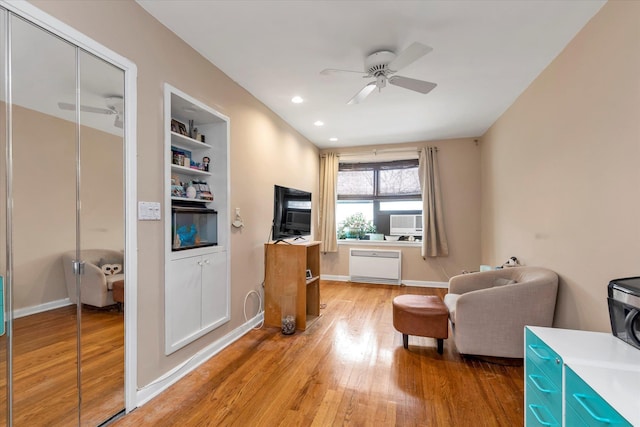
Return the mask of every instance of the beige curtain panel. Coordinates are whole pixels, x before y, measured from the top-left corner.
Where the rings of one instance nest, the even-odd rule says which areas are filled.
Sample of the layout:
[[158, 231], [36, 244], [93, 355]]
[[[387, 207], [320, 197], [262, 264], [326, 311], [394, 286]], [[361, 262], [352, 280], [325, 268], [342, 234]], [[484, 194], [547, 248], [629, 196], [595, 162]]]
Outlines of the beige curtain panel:
[[419, 176], [422, 194], [423, 208], [423, 235], [421, 253], [423, 257], [429, 257], [448, 256], [448, 246], [444, 224], [444, 218], [442, 210], [440, 183], [436, 147], [425, 147], [420, 151], [419, 160]]
[[323, 252], [338, 252], [335, 211], [337, 199], [337, 180], [339, 164], [339, 156], [335, 153], [328, 153], [320, 158], [320, 200], [319, 204], [320, 210], [319, 223], [319, 234], [321, 242], [320, 249]]

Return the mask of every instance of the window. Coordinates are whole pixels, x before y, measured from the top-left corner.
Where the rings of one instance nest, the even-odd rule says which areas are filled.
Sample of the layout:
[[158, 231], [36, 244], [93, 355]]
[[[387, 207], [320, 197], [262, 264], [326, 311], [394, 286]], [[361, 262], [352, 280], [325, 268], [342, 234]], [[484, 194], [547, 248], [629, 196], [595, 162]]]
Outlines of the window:
[[393, 214], [422, 214], [421, 192], [418, 174], [418, 159], [398, 161], [375, 163], [341, 163], [339, 168], [337, 184], [338, 201], [336, 207], [336, 217], [339, 237], [344, 239], [343, 226], [347, 218], [357, 213], [361, 213], [367, 222], [374, 225], [378, 233], [389, 234], [389, 216]]

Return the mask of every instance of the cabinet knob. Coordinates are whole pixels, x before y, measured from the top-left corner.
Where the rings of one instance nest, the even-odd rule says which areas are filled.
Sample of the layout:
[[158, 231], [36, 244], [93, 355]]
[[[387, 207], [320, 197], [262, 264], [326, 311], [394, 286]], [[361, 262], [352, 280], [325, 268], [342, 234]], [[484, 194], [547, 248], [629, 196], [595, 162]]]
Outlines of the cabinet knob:
[[555, 361], [558, 366], [561, 362], [559, 358], [556, 358]]
[[207, 258], [204, 262], [206, 263], [204, 264], [210, 264], [210, 260], [208, 259]]
[[197, 263], [200, 267], [201, 266], [203, 265], [202, 261], [198, 261]]

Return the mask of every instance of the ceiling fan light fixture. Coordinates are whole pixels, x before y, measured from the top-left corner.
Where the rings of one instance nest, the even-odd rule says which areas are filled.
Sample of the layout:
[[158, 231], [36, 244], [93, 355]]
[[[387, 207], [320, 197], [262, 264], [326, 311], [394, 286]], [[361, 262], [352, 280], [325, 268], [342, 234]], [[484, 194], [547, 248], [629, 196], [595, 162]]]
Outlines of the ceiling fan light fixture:
[[303, 103], [303, 101], [304, 101], [302, 97], [295, 95], [291, 100], [292, 103], [297, 104]]

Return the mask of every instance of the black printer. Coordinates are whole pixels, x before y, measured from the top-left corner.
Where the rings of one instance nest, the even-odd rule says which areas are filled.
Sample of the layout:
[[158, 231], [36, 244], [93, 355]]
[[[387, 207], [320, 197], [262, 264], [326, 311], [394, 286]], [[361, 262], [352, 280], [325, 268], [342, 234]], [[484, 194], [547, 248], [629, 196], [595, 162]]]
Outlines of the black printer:
[[640, 349], [640, 277], [633, 277], [611, 280], [608, 286], [608, 304], [612, 331], [613, 335], [633, 346]]

